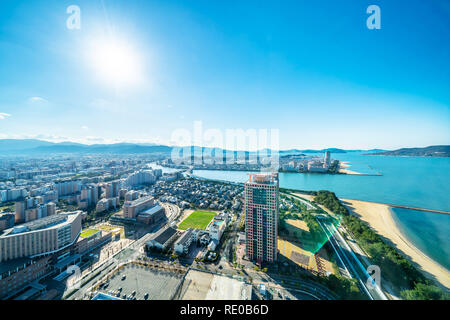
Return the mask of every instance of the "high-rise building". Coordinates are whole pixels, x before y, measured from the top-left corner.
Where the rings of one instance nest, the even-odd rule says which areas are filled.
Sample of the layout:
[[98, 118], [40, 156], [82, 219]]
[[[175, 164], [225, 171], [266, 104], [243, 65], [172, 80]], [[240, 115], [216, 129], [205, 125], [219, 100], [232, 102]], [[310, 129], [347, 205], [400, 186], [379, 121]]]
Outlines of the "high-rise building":
[[151, 184], [155, 183], [156, 182], [156, 178], [152, 170], [140, 170], [142, 171], [137, 171], [131, 174], [125, 179], [124, 184], [129, 186], [132, 187], [140, 185]]
[[55, 188], [58, 192], [58, 196], [62, 196], [69, 195], [79, 192], [81, 188], [81, 183], [82, 182], [78, 181], [66, 180], [68, 181], [62, 181], [55, 183]]
[[1, 190], [0, 193], [0, 203], [3, 202], [20, 200], [20, 199], [25, 197], [28, 195], [28, 191], [24, 188], [20, 188], [20, 189], [17, 188], [15, 189]]
[[114, 198], [119, 196], [119, 182], [117, 181], [112, 181], [112, 182], [105, 184], [104, 189], [105, 187], [105, 198]]
[[249, 259], [255, 260], [260, 264], [263, 262], [273, 262], [277, 260], [278, 215], [279, 205], [279, 187], [278, 174], [265, 174], [259, 173], [257, 174], [249, 174], [249, 179], [245, 184], [244, 188], [245, 196], [245, 212], [246, 254]]
[[77, 197], [77, 202], [78, 206], [80, 209], [84, 209], [95, 206], [100, 198], [101, 192], [101, 188], [99, 185], [95, 184], [88, 184], [90, 185], [86, 185], [82, 186], [81, 193]]
[[56, 206], [54, 202], [44, 203], [42, 202], [43, 198], [41, 197], [26, 197], [23, 201], [19, 201], [15, 203], [15, 222], [17, 223], [28, 222], [55, 214], [56, 212]]
[[330, 152], [331, 151], [326, 151], [324, 157], [324, 166], [328, 167], [329, 166], [330, 166], [331, 161]]

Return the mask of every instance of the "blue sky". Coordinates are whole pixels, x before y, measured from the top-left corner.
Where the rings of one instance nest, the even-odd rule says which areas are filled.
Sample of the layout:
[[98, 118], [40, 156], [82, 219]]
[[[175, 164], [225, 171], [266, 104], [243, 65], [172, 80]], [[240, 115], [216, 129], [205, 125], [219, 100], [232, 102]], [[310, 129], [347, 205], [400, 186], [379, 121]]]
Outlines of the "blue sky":
[[[280, 129], [280, 148], [391, 148], [450, 144], [450, 3], [446, 1], [353, 1], [199, 1], [63, 1], [1, 1], [0, 9], [0, 138], [37, 138], [54, 141], [74, 141], [94, 143], [123, 141], [169, 143], [175, 129], [193, 130], [194, 121], [202, 121], [204, 129]], [[131, 62], [139, 80], [125, 84], [97, 67], [104, 62], [96, 47], [109, 42], [120, 43]], [[81, 8], [81, 30], [68, 30], [66, 8], [73, 3]], [[368, 30], [366, 8], [373, 3], [381, 8], [381, 30]]]

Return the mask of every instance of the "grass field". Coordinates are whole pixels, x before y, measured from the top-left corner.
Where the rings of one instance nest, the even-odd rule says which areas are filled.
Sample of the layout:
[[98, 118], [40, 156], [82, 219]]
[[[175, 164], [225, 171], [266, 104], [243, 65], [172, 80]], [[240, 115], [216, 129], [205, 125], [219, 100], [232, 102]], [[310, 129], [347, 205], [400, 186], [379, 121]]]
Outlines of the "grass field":
[[99, 231], [95, 229], [88, 229], [84, 231], [80, 234], [81, 237], [86, 238], [96, 233], [97, 232]]
[[189, 229], [187, 228], [205, 229], [206, 227], [216, 214], [215, 212], [204, 211], [200, 211], [198, 210], [196, 211], [195, 211], [184, 220], [182, 221], [178, 227], [179, 229], [184, 230]]

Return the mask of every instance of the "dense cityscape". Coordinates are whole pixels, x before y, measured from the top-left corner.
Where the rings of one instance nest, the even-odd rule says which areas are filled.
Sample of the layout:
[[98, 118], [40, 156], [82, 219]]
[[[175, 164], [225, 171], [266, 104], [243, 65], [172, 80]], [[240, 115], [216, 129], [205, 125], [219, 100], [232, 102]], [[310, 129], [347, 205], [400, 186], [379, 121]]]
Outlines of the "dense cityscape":
[[[267, 274], [256, 270], [268, 270], [264, 263], [277, 261], [277, 225], [278, 209], [293, 205], [289, 199], [278, 205], [278, 184], [276, 175], [270, 182], [272, 195], [263, 198], [270, 197], [271, 226], [268, 230], [271, 243], [269, 248], [252, 247], [245, 249], [257, 236], [253, 231], [251, 214], [244, 215], [245, 206], [251, 206], [248, 189], [245, 193], [243, 186], [199, 179], [181, 170], [162, 167], [155, 162], [165, 163], [161, 159], [143, 156], [131, 158], [90, 156], [84, 157], [67, 157], [61, 156], [48, 159], [1, 159], [1, 175], [0, 256], [2, 266], [0, 284], [1, 299], [101, 299], [101, 294], [124, 299], [181, 299], [185, 296], [192, 299], [253, 299], [257, 297], [267, 299], [269, 290], [274, 298], [316, 297], [317, 293], [289, 292], [273, 280], [269, 287]], [[128, 295], [107, 283], [121, 272], [138, 266], [147, 266], [147, 274], [143, 270], [141, 276], [148, 279], [138, 283], [148, 283], [150, 287], [146, 289], [130, 285]], [[211, 280], [237, 289], [215, 292], [212, 285], [205, 285], [203, 296], [191, 296], [190, 283], [196, 283], [202, 272], [215, 275]], [[174, 277], [172, 289], [159, 292], [152, 279], [163, 282], [152, 268], [159, 270], [167, 277]], [[265, 186], [265, 175], [253, 174], [256, 187]], [[324, 289], [323, 296], [333, 297], [332, 293]], [[286, 261], [279, 268], [287, 267]], [[310, 269], [307, 263], [303, 268]]]
[[[302, 299], [392, 299], [407, 294], [401, 292], [404, 283], [398, 283], [395, 278], [387, 279], [389, 286], [370, 285], [368, 268], [371, 264], [364, 252], [364, 243], [352, 229], [347, 210], [330, 191], [306, 192], [279, 188], [278, 173], [251, 172], [244, 184], [205, 179], [194, 175], [195, 160], [189, 156], [183, 163], [184, 169], [164, 167], [172, 161], [160, 154], [150, 155], [83, 156], [57, 155], [41, 158], [2, 158], [0, 165], [1, 210], [0, 215], [0, 299], [90, 299], [99, 300], [122, 299], [232, 300], [277, 299], [289, 300]], [[328, 150], [323, 158], [324, 167], [331, 162]], [[411, 283], [423, 277], [411, 274]]]

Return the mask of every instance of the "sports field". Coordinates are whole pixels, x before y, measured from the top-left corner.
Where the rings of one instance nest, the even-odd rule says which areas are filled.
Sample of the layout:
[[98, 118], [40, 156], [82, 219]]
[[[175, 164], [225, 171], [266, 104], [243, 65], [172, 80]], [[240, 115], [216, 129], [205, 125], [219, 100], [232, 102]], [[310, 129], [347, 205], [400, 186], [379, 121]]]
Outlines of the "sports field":
[[203, 229], [207, 228], [206, 227], [216, 214], [215, 212], [203, 211], [199, 210], [195, 211], [184, 220], [182, 221], [178, 227], [178, 229], [185, 230], [189, 228]]

